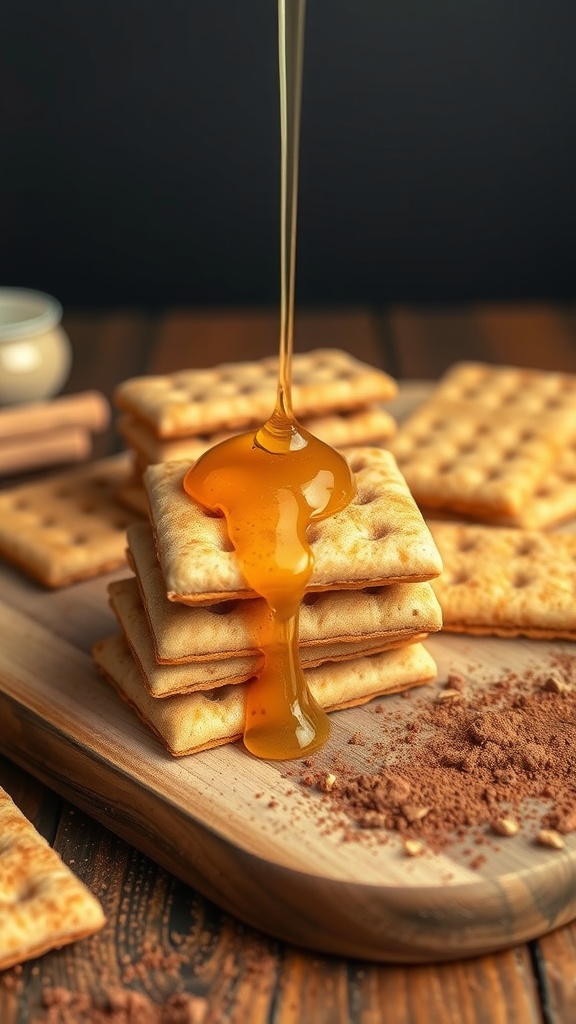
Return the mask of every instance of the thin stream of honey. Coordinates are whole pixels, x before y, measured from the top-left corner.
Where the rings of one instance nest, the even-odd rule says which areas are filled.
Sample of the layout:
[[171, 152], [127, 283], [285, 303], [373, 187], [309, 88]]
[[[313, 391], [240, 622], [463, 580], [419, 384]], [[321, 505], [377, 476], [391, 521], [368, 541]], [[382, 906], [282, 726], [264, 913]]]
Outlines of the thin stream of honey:
[[330, 516], [345, 507], [354, 495], [354, 484], [345, 458], [299, 425], [292, 410], [291, 388], [294, 312], [298, 162], [305, 6], [305, 0], [278, 0], [281, 149], [281, 290], [279, 368], [276, 403], [270, 418], [258, 431], [241, 434], [213, 447], [185, 474], [184, 489], [203, 506], [226, 516], [228, 532], [249, 587], [264, 597], [270, 609], [270, 629], [263, 646], [264, 666], [259, 676], [248, 684], [244, 745], [257, 757], [285, 759], [304, 756], [321, 747], [329, 736], [329, 719], [310, 694], [300, 664], [298, 642], [299, 608], [313, 570], [313, 555], [306, 535], [310, 521]]

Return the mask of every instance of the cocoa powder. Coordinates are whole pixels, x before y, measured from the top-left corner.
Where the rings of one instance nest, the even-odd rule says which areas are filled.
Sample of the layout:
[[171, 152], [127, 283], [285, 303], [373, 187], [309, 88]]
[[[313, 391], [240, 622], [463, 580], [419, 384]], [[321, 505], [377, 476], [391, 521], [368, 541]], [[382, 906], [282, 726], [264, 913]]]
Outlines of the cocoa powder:
[[[403, 837], [410, 856], [426, 848], [437, 852], [479, 828], [500, 838], [514, 835], [528, 827], [531, 838], [544, 844], [543, 834], [555, 833], [560, 841], [547, 838], [546, 845], [563, 848], [561, 836], [576, 829], [576, 658], [561, 655], [553, 660], [545, 672], [528, 671], [521, 678], [511, 673], [475, 691], [473, 678], [467, 681], [461, 674], [450, 673], [435, 699], [422, 700], [418, 713], [397, 730], [391, 747], [381, 742], [371, 744], [369, 770], [358, 773], [341, 762], [325, 765], [319, 771], [310, 759], [299, 777], [302, 784], [320, 791], [335, 811], [345, 814], [358, 830], [378, 831], [384, 841], [391, 831]], [[471, 866], [478, 868], [485, 862], [483, 855], [472, 857]], [[380, 704], [373, 710], [380, 715], [384, 706]], [[327, 773], [332, 783], [326, 787]], [[342, 838], [354, 838], [350, 832]]]
[[73, 993], [63, 987], [54, 987], [45, 991], [43, 1001], [44, 1007], [43, 1024], [111, 1024], [217, 1024], [217, 1018], [210, 1015], [209, 1005], [205, 998], [183, 993], [172, 995], [161, 1007], [142, 993], [122, 988], [109, 988], [97, 1000], [87, 993]]

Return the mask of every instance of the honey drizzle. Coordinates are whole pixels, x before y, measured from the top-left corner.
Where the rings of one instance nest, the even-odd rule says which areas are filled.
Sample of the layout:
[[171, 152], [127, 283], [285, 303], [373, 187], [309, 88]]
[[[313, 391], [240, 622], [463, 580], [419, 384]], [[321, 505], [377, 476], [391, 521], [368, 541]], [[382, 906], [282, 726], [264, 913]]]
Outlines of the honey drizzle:
[[205, 508], [225, 514], [229, 534], [248, 585], [265, 598], [271, 611], [269, 633], [262, 645], [265, 663], [259, 676], [248, 684], [244, 743], [255, 756], [278, 759], [306, 756], [323, 745], [329, 735], [329, 719], [310, 694], [300, 664], [298, 641], [299, 608], [313, 570], [313, 555], [306, 535], [310, 520], [324, 518], [344, 508], [355, 494], [349, 467], [342, 456], [301, 427], [294, 416], [291, 396], [296, 250], [297, 187], [305, 6], [305, 0], [278, 0], [281, 155], [281, 286], [279, 368], [276, 401], [271, 417], [258, 431], [241, 434], [213, 447], [188, 470], [183, 483], [186, 491]]
[[280, 241], [280, 325], [279, 371], [277, 408], [287, 416], [292, 415], [291, 380], [294, 324], [299, 150], [302, 86], [305, 13], [306, 0], [278, 0], [278, 44], [281, 152]]
[[301, 446], [292, 406], [291, 389], [294, 324], [297, 218], [299, 149], [306, 0], [278, 0], [278, 51], [281, 153], [280, 224], [280, 311], [279, 366], [276, 404], [273, 414], [257, 435], [258, 441], [269, 450], [284, 451]]

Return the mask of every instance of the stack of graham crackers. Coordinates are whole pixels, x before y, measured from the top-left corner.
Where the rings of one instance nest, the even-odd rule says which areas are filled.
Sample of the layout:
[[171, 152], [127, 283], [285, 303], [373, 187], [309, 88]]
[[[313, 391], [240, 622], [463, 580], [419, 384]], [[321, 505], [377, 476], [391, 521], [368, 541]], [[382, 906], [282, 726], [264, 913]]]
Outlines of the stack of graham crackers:
[[[142, 479], [151, 521], [128, 528], [129, 560], [135, 576], [109, 584], [109, 598], [121, 631], [94, 644], [94, 663], [174, 756], [187, 754], [241, 738], [243, 732], [247, 686], [262, 664], [261, 647], [270, 625], [270, 612], [264, 600], [247, 588], [223, 519], [209, 515], [184, 492], [183, 481], [190, 460], [161, 461], [145, 468]], [[358, 488], [355, 500], [338, 515], [312, 524], [308, 532], [314, 558], [314, 571], [300, 611], [300, 653], [308, 685], [316, 700], [328, 710], [356, 705], [378, 696], [427, 682], [436, 676], [436, 665], [421, 640], [441, 627], [440, 609], [429, 581], [442, 571], [437, 547], [390, 453], [375, 447], [357, 446], [345, 450]], [[164, 378], [154, 405], [156, 422], [175, 422], [179, 416], [191, 417], [187, 397], [181, 410]], [[270, 411], [270, 381], [257, 388], [261, 364], [255, 365], [249, 408], [262, 410], [261, 422]], [[216, 421], [211, 393], [193, 397], [197, 421]], [[347, 383], [358, 363], [343, 355]], [[134, 386], [119, 388], [125, 408], [129, 392], [134, 406]], [[326, 372], [334, 389], [334, 360], [331, 352]], [[217, 429], [230, 432], [232, 425], [224, 421], [226, 402]], [[151, 396], [142, 379], [136, 391]], [[237, 375], [231, 377], [237, 395]]]
[[444, 560], [444, 574], [432, 584], [441, 603], [445, 630], [478, 634], [576, 639], [576, 533], [548, 531], [576, 518], [576, 375], [478, 363], [464, 362], [455, 364], [440, 381], [427, 400], [400, 427], [390, 445], [417, 503], [425, 514]]
[[[146, 376], [125, 381], [115, 391], [115, 404], [123, 414], [118, 423], [119, 430], [133, 454], [133, 476], [120, 490], [120, 496], [129, 506], [141, 511], [146, 506], [142, 477], [147, 465], [176, 460], [195, 461], [211, 446], [241, 430], [258, 429], [274, 408], [279, 364], [275, 357], [258, 361], [221, 364], [213, 368], [183, 370], [162, 376]], [[396, 427], [394, 419], [380, 404], [396, 396], [396, 383], [386, 373], [356, 359], [346, 352], [334, 349], [318, 349], [307, 353], [294, 355], [292, 369], [292, 398], [294, 411], [300, 423], [323, 441], [338, 448], [383, 443], [392, 436]]]

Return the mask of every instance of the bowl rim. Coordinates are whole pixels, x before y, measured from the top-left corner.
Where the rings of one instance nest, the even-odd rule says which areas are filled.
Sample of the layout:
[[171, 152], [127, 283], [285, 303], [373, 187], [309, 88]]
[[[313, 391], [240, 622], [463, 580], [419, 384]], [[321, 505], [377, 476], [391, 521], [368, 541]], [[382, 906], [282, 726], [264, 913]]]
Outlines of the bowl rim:
[[[47, 332], [61, 322], [63, 311], [61, 303], [54, 297], [44, 292], [26, 288], [0, 286], [0, 343], [25, 338]], [[7, 311], [12, 311], [9, 318], [3, 322], [3, 315]]]

